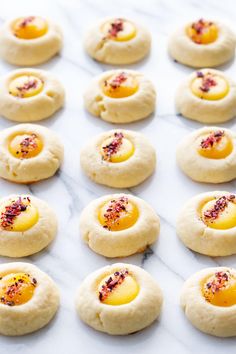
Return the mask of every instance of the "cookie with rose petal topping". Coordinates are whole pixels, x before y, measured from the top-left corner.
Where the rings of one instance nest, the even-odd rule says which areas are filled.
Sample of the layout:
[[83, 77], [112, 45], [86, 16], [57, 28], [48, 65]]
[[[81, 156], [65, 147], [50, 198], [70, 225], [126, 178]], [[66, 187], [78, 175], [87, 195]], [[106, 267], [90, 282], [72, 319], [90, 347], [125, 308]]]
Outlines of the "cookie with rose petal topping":
[[205, 333], [220, 337], [229, 337], [236, 336], [236, 269], [225, 267], [213, 267], [201, 270], [193, 275], [185, 282], [181, 293], [180, 302], [182, 308], [187, 318], [196, 328]]
[[0, 56], [10, 64], [22, 66], [28, 66], [37, 65], [47, 61], [61, 50], [62, 44], [62, 33], [60, 27], [49, 20], [38, 16], [24, 16], [26, 17], [15, 18], [5, 23], [0, 30]]
[[82, 239], [87, 243], [92, 250], [106, 257], [121, 257], [128, 256], [137, 252], [141, 252], [148, 246], [155, 242], [158, 236], [160, 228], [160, 223], [159, 218], [153, 209], [143, 200], [134, 196], [127, 194], [112, 194], [97, 199], [91, 202], [83, 211], [80, 217], [80, 231]]
[[159, 316], [161, 311], [163, 299], [162, 292], [155, 280], [145, 271], [139, 267], [129, 264], [117, 263], [100, 269], [92, 273], [83, 281], [78, 290], [76, 298], [76, 308], [81, 320], [93, 328], [111, 335], [123, 335], [132, 333], [143, 329], [155, 321]]
[[227, 25], [224, 24], [217, 21], [211, 21], [203, 19], [198, 20], [187, 24], [176, 30], [170, 37], [168, 48], [170, 55], [176, 60], [181, 63], [189, 66], [198, 68], [205, 67], [213, 67], [221, 65], [227, 62], [233, 58], [235, 54], [236, 40], [236, 36]]
[[89, 29], [84, 39], [84, 45], [85, 49], [90, 56], [98, 61], [109, 64], [131, 64], [139, 61], [148, 55], [151, 45], [151, 36], [148, 30], [142, 26], [128, 19], [120, 18], [105, 18], [100, 21]]

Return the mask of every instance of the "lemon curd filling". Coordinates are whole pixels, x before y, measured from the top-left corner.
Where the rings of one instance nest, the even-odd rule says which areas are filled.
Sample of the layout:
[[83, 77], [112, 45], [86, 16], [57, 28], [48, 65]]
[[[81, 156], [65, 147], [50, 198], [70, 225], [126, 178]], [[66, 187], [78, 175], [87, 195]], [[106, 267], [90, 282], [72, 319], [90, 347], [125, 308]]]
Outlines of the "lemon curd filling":
[[24, 273], [11, 273], [0, 278], [0, 303], [10, 306], [14, 306], [21, 305], [26, 303], [33, 297], [35, 289], [37, 285], [37, 279], [33, 278], [28, 274]]
[[103, 93], [107, 96], [113, 98], [123, 98], [128, 97], [136, 93], [138, 89], [138, 84], [137, 79], [132, 75], [124, 72], [120, 72], [122, 73], [112, 75], [111, 77], [103, 82], [102, 87]]
[[129, 303], [134, 300], [137, 296], [139, 292], [139, 286], [137, 282], [127, 269], [122, 269], [117, 271], [113, 274], [111, 274], [102, 279], [98, 287], [98, 296], [100, 301], [105, 304], [110, 305], [116, 306], [125, 304]]
[[200, 138], [200, 144], [198, 140], [198, 145], [197, 150], [200, 155], [207, 158], [212, 159], [220, 159], [225, 158], [229, 155], [230, 155], [233, 149], [233, 145], [232, 140], [229, 136], [227, 136], [223, 130], [219, 130], [205, 135]]
[[191, 89], [193, 94], [199, 98], [207, 100], [218, 100], [222, 99], [228, 94], [229, 90], [229, 85], [226, 79], [221, 76], [214, 74], [210, 72], [204, 73], [200, 71], [196, 72], [196, 76], [193, 80], [191, 84]]
[[123, 42], [124, 41], [128, 41], [132, 39], [136, 36], [136, 29], [133, 23], [130, 22], [124, 19], [118, 18], [113, 20], [112, 20], [105, 23], [102, 27], [102, 31], [105, 35], [105, 39], [111, 39], [111, 40]]
[[137, 206], [133, 203], [126, 197], [122, 195], [122, 197], [112, 200], [106, 203], [100, 207], [98, 217], [99, 221], [102, 226], [110, 231], [119, 231], [124, 230], [129, 228], [135, 224], [139, 216], [139, 212]]
[[201, 288], [202, 294], [209, 303], [216, 306], [227, 307], [232, 306], [236, 304], [236, 278], [228, 271], [224, 272], [222, 271], [216, 273], [213, 275], [202, 281]]
[[47, 33], [48, 29], [48, 25], [45, 19], [41, 18], [42, 17], [28, 16], [30, 17], [25, 17], [19, 18], [15, 21], [12, 27], [13, 34], [17, 37], [21, 39], [35, 39], [41, 37]]
[[236, 206], [235, 201], [236, 203], [235, 195], [231, 194], [229, 195], [223, 196], [219, 198], [208, 201], [203, 207], [201, 211], [201, 217], [204, 223], [209, 227], [215, 229], [227, 230], [236, 226]]
[[118, 163], [123, 162], [129, 159], [134, 153], [134, 147], [131, 141], [128, 139], [124, 137], [123, 133], [119, 132], [115, 132], [113, 136], [114, 137], [110, 137], [103, 142], [101, 146], [101, 150], [102, 160], [114, 163]]
[[185, 29], [188, 36], [194, 43], [206, 45], [212, 43], [216, 41], [218, 37], [218, 29], [217, 25], [210, 21], [207, 21], [203, 19], [201, 19], [196, 22], [193, 23]]
[[20, 197], [8, 200], [1, 205], [0, 206], [0, 227], [8, 231], [23, 232], [29, 229], [36, 224], [39, 218], [38, 210], [31, 202], [30, 197], [24, 197], [18, 196]]
[[15, 157], [21, 159], [28, 159], [36, 156], [42, 151], [43, 147], [43, 143], [42, 141], [36, 134], [32, 133], [26, 134], [21, 134], [14, 136], [10, 142], [8, 147], [11, 154]]
[[38, 95], [43, 89], [44, 85], [43, 81], [39, 78], [35, 76], [31, 75], [23, 75], [17, 77], [10, 82], [9, 87], [9, 94], [10, 94], [15, 97], [24, 98], [29, 98]]

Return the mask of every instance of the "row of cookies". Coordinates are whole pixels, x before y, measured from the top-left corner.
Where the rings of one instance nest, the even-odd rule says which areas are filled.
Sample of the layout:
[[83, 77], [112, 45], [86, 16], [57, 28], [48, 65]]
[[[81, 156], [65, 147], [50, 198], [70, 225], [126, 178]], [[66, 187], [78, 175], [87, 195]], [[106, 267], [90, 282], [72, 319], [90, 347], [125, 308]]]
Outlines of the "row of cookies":
[[[127, 123], [134, 122], [147, 117], [155, 110], [156, 96], [156, 91], [151, 81], [142, 74], [133, 70], [120, 69], [108, 71], [94, 78], [89, 85], [84, 94], [84, 105], [91, 114], [111, 123]], [[30, 122], [45, 119], [52, 115], [63, 106], [65, 94], [63, 86], [51, 73], [37, 69], [28, 68], [16, 70], [0, 78], [0, 114], [9, 120], [21, 122]], [[177, 90], [176, 99], [176, 105], [177, 111], [187, 118], [206, 123], [222, 123], [236, 116], [236, 85], [232, 79], [226, 77], [221, 71], [210, 69], [203, 69], [188, 76]]]
[[[38, 16], [29, 16], [14, 19], [6, 22], [0, 30], [0, 56], [11, 64], [24, 66], [25, 65], [36, 65], [45, 62], [60, 51], [62, 47], [62, 32], [59, 26], [55, 24], [51, 21]], [[197, 67], [211, 67], [220, 65], [228, 61], [233, 58], [235, 53], [236, 39], [234, 33], [225, 25], [221, 23], [200, 19], [198, 21], [186, 24], [176, 31], [171, 36], [169, 42], [169, 53], [176, 60], [186, 65]], [[139, 24], [127, 19], [121, 18], [106, 18], [93, 25], [87, 32], [84, 41], [84, 45], [87, 52], [90, 56], [98, 61], [110, 64], [130, 64], [139, 61], [149, 54], [151, 46], [151, 36], [148, 30]]]
[[[117, 129], [100, 134], [94, 138], [82, 148], [80, 156], [81, 167], [88, 177], [97, 183], [116, 188], [126, 188], [138, 185], [148, 178], [155, 171], [156, 161], [156, 153], [154, 148], [144, 135], [131, 130]], [[0, 177], [16, 183], [31, 183], [53, 176], [63, 162], [64, 148], [58, 136], [48, 128], [33, 124], [19, 124], [0, 131]], [[235, 133], [229, 129], [214, 127], [204, 127], [190, 134], [184, 138], [177, 148], [177, 162], [181, 169], [191, 178], [196, 181], [211, 183], [220, 183], [230, 181], [236, 178], [235, 147]]]
[[[148, 326], [160, 316], [163, 300], [162, 291], [154, 279], [145, 270], [131, 264], [117, 263], [97, 270], [86, 278], [80, 286], [76, 294], [75, 303], [78, 314], [83, 321], [94, 329], [113, 335], [123, 335], [136, 332]], [[0, 333], [9, 336], [23, 335], [37, 330], [43, 327], [52, 320], [58, 309], [60, 302], [60, 297], [58, 287], [50, 277], [35, 266], [28, 263], [17, 262], [0, 265]], [[225, 267], [217, 267], [204, 269], [190, 277], [184, 284], [180, 298], [181, 306], [192, 323], [203, 332], [222, 337], [234, 336], [236, 324], [235, 302], [236, 270]]]

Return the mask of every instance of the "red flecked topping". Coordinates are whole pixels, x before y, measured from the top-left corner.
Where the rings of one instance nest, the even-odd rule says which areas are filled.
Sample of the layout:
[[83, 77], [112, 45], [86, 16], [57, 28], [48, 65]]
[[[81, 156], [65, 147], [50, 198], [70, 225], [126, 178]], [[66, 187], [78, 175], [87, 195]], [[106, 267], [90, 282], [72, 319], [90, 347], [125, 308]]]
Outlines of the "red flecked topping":
[[111, 276], [109, 278], [102, 287], [101, 291], [99, 291], [99, 299], [100, 301], [104, 301], [115, 288], [122, 283], [125, 279], [125, 278], [129, 273], [127, 269], [123, 269], [119, 271], [117, 271]]
[[128, 204], [128, 198], [124, 196], [121, 197], [115, 200], [111, 200], [105, 214], [104, 215], [105, 220], [105, 224], [103, 227], [111, 231], [112, 225], [119, 223], [119, 219], [121, 215], [121, 213], [126, 211], [126, 207]]
[[103, 159], [106, 161], [110, 161], [113, 154], [117, 153], [121, 146], [122, 145], [124, 136], [123, 133], [119, 132], [120, 133], [115, 132], [114, 135], [114, 139], [109, 144], [104, 147], [103, 148], [104, 156], [103, 154]]
[[6, 229], [11, 228], [14, 222], [15, 218], [21, 214], [21, 212], [25, 211], [27, 209], [28, 205], [23, 202], [23, 200], [27, 200], [27, 202], [30, 202], [30, 198], [28, 197], [24, 197], [22, 201], [22, 197], [18, 197], [18, 199], [13, 201], [9, 205], [5, 206], [5, 211], [3, 212], [1, 212], [0, 219], [0, 223], [1, 227]]
[[192, 27], [197, 33], [198, 34], [202, 34], [204, 32], [206, 25], [207, 23], [207, 25], [211, 25], [212, 23], [213, 22], [209, 22], [209, 23], [202, 19], [197, 20], [199, 21], [193, 23], [192, 26]]
[[25, 18], [24, 18], [20, 24], [19, 26], [21, 27], [25, 27], [31, 22], [35, 19], [35, 16], [30, 16]]
[[223, 271], [215, 273], [215, 277], [212, 281], [207, 283], [206, 285], [209, 290], [214, 294], [221, 289], [225, 287], [226, 287], [228, 280], [229, 282], [230, 277], [230, 273], [228, 272], [221, 272]]
[[226, 133], [222, 130], [220, 131], [216, 131], [212, 133], [206, 138], [201, 141], [201, 145], [200, 143], [202, 149], [212, 148], [214, 144], [218, 144], [224, 135]]
[[109, 86], [108, 85], [113, 89], [116, 89], [121, 86], [121, 84], [127, 80], [128, 78], [127, 74], [124, 72], [120, 72], [122, 73], [118, 74], [115, 78], [110, 81], [105, 80], [104, 83], [105, 86]]
[[212, 87], [217, 85], [217, 82], [215, 81], [210, 73], [203, 74], [201, 71], [198, 71], [196, 74], [196, 75], [198, 78], [202, 78], [202, 82], [200, 87], [199, 88], [200, 90], [204, 92], [208, 92], [211, 88]]
[[[25, 283], [25, 279], [23, 277], [17, 280], [15, 276], [14, 278], [15, 282], [7, 287], [5, 294], [7, 295], [8, 299], [4, 296], [3, 295], [0, 299], [0, 302], [4, 304], [9, 306], [13, 306], [17, 304], [16, 303], [13, 299], [17, 294], [21, 295], [21, 291], [22, 285], [23, 284]], [[31, 279], [31, 283], [35, 288], [37, 284], [37, 280], [34, 278]], [[31, 276], [29, 274], [25, 274], [29, 277]], [[9, 298], [11, 299], [13, 300], [9, 300]]]
[[232, 195], [224, 196], [223, 196], [217, 199], [212, 209], [210, 209], [204, 212], [204, 216], [205, 218], [214, 220], [218, 218], [220, 214], [220, 213], [224, 211], [228, 205], [229, 202], [233, 202], [235, 199], [235, 195], [231, 194]]
[[122, 31], [123, 31], [124, 27], [124, 20], [119, 18], [115, 20], [114, 19], [114, 23], [113, 21], [110, 26], [111, 26], [108, 32], [110, 37], [117, 37], [117, 34]]
[[24, 86], [18, 86], [17, 88], [19, 92], [20, 90], [20, 95], [22, 95], [23, 96], [25, 92], [33, 88], [36, 88], [38, 84], [38, 81], [35, 79], [31, 80], [30, 80], [23, 85]]
[[37, 141], [36, 143], [37, 135], [35, 134], [31, 134], [30, 137], [28, 137], [24, 138], [20, 144], [21, 150], [16, 152], [17, 154], [21, 153], [23, 158], [31, 151], [37, 148], [38, 146]]

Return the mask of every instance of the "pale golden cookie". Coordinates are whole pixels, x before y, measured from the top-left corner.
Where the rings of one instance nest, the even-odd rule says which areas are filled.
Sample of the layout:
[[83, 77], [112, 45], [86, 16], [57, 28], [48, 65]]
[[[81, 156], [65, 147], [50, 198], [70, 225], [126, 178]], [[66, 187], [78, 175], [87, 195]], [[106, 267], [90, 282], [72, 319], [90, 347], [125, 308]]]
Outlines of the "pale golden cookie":
[[195, 131], [184, 138], [178, 146], [176, 155], [178, 164], [185, 174], [194, 180], [199, 182], [212, 183], [220, 183], [230, 181], [236, 178], [236, 134], [232, 131], [228, 129], [217, 127], [205, 127]]
[[168, 49], [171, 56], [180, 63], [193, 67], [199, 68], [204, 67], [213, 67], [221, 65], [233, 58], [235, 54], [236, 40], [235, 34], [225, 25], [217, 21], [210, 21], [203, 19], [188, 24], [175, 31], [171, 36], [169, 40]]
[[190, 199], [183, 207], [178, 215], [176, 229], [177, 234], [185, 245], [186, 246], [194, 251], [210, 256], [224, 256], [236, 254], [236, 195], [232, 193], [221, 191], [215, 191], [200, 194]]
[[196, 328], [205, 333], [220, 337], [227, 337], [236, 336], [236, 269], [225, 267], [215, 267], [201, 270], [190, 277], [185, 283], [182, 290], [180, 301], [181, 307], [182, 307], [187, 318]]
[[28, 16], [24, 17], [16, 18], [5, 23], [0, 30], [0, 56], [10, 64], [22, 66], [28, 66], [37, 65], [47, 61], [61, 50], [62, 44], [62, 35], [60, 27], [48, 20], [38, 16]]
[[19, 69], [11, 72], [0, 79], [0, 114], [9, 120], [20, 122], [31, 122], [41, 120], [51, 116], [63, 106], [65, 93], [62, 85], [51, 73], [37, 69], [25, 68], [27, 69]]
[[84, 103], [87, 110], [92, 114], [112, 123], [129, 123], [148, 117], [155, 109], [156, 93], [152, 82], [140, 73], [132, 70], [122, 69], [117, 70], [109, 70], [94, 78], [88, 87], [84, 95]]
[[59, 306], [60, 301], [58, 288], [54, 282], [50, 277], [33, 265], [28, 263], [17, 262], [15, 263], [0, 264], [0, 333], [9, 336], [19, 336], [36, 331], [48, 324], [52, 320]]
[[36, 124], [19, 124], [1, 131], [0, 134], [0, 177], [16, 183], [29, 183], [39, 181], [50, 177], [54, 175], [60, 166], [63, 159], [64, 149], [62, 144], [56, 134], [47, 128]]
[[57, 219], [55, 214], [51, 208], [49, 207], [47, 203], [31, 195], [11, 195], [0, 199], [0, 256], [17, 257], [23, 257], [28, 256], [40, 251], [51, 243], [57, 232]]
[[133, 22], [127, 19], [119, 18], [105, 18], [90, 28], [86, 34], [84, 41], [84, 45], [85, 49], [90, 56], [98, 61], [109, 64], [130, 64], [139, 61], [149, 54], [151, 43], [151, 36], [148, 30], [140, 25]]
[[120, 129], [118, 130], [112, 130], [101, 134], [92, 139], [81, 151], [80, 158], [81, 167], [88, 177], [92, 179], [94, 182], [116, 188], [128, 188], [140, 184], [151, 175], [154, 171], [156, 163], [156, 157], [155, 150], [144, 135], [133, 131]]
[[163, 299], [161, 290], [152, 277], [144, 270], [134, 265], [121, 263], [117, 263], [100, 269], [89, 275], [82, 283], [79, 288], [76, 298], [76, 308], [80, 317], [86, 324], [99, 331], [105, 332], [111, 335], [124, 335], [138, 331], [148, 326], [159, 317], [161, 310]]
[[212, 69], [202, 69], [189, 75], [179, 87], [176, 93], [176, 107], [177, 111], [187, 118], [205, 123], [219, 123], [227, 121], [235, 117], [236, 115], [236, 83], [230, 78], [225, 76], [224, 72]]
[[83, 211], [80, 217], [80, 231], [82, 239], [87, 243], [92, 250], [106, 257], [124, 257], [142, 251], [148, 246], [155, 242], [158, 236], [160, 228], [160, 223], [159, 218], [153, 209], [143, 200], [134, 196], [127, 194], [112, 194], [97, 199], [91, 202]]

